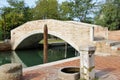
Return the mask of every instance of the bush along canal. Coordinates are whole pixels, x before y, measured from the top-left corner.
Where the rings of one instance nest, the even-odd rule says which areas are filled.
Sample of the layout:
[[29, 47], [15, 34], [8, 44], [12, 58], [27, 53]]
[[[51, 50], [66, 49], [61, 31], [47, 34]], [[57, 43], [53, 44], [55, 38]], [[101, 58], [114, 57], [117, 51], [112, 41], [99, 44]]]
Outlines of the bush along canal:
[[[43, 50], [42, 48], [40, 49], [32, 49], [26, 50], [10, 51], [0, 52], [0, 65], [2, 65], [8, 63], [21, 63], [23, 67], [28, 67], [37, 65], [42, 64], [43, 64]], [[69, 45], [66, 46], [65, 44], [67, 43], [60, 43], [62, 44], [58, 43], [59, 44], [55, 43], [53, 44], [49, 44], [48, 51], [48, 62], [51, 62], [60, 60], [68, 58], [74, 57], [79, 55], [80, 54], [76, 52], [76, 50]]]

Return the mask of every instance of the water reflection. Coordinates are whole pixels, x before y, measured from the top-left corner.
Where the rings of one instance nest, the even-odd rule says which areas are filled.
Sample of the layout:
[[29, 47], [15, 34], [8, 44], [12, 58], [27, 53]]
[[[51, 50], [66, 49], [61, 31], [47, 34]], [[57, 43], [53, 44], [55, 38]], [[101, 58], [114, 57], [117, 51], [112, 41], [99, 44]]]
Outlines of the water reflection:
[[[43, 64], [43, 50], [40, 50], [36, 49], [34, 50], [24, 50], [16, 51], [8, 52], [4, 52], [0, 53], [0, 65], [7, 63], [21, 63], [23, 67], [27, 67], [36, 65]], [[59, 60], [68, 58], [77, 56], [77, 54], [73, 48], [69, 46], [65, 47], [66, 46], [63, 46], [59, 47], [55, 47], [49, 48], [48, 53], [48, 62], [56, 61]]]
[[7, 63], [11, 63], [11, 59], [10, 54], [11, 56], [10, 52], [0, 52], [0, 65]]
[[15, 51], [12, 51], [11, 58], [11, 63], [18, 63], [22, 64], [23, 67], [27, 67], [27, 66], [20, 58]]
[[[41, 64], [43, 63], [43, 59], [42, 58], [43, 54], [38, 54], [42, 52], [39, 50], [23, 50], [21, 51], [16, 51], [16, 54], [22, 62], [23, 63], [27, 66], [26, 67], [32, 66], [36, 65]], [[14, 54], [13, 56], [15, 56]], [[12, 52], [12, 54], [13, 54], [13, 53]]]

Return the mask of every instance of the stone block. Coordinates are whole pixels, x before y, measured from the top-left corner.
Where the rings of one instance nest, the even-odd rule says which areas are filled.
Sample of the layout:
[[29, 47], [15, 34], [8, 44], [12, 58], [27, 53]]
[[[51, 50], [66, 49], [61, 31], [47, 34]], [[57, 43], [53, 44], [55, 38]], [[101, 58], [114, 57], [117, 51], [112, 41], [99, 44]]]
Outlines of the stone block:
[[11, 63], [7, 64], [0, 66], [0, 80], [22, 80], [22, 65], [20, 64], [14, 63]]
[[63, 80], [78, 80], [80, 77], [80, 71], [79, 73], [80, 69], [77, 67], [63, 67], [65, 68], [61, 68], [58, 72], [58, 79]]

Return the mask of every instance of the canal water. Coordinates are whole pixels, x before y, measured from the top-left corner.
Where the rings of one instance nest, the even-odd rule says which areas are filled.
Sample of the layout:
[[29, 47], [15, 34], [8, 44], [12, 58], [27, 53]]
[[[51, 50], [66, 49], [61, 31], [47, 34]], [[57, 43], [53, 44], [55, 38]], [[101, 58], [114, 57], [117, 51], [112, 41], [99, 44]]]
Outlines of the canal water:
[[[25, 50], [13, 51], [4, 52], [0, 52], [0, 65], [2, 65], [8, 63], [20, 63], [24, 66], [22, 67], [28, 67], [37, 65], [42, 64], [43, 64], [43, 49], [33, 49], [29, 50]], [[61, 60], [68, 58], [74, 57], [79, 55], [79, 53], [76, 53], [75, 49], [70, 46], [61, 46], [57, 47], [59, 46], [56, 46], [49, 48], [48, 53], [48, 62], [51, 62]]]

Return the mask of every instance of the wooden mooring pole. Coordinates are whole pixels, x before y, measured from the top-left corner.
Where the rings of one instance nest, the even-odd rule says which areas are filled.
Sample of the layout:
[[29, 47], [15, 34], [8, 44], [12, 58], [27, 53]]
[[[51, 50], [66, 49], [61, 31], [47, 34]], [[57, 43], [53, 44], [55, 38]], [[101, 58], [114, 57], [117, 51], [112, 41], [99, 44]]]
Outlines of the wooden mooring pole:
[[46, 23], [44, 26], [44, 35], [43, 33], [44, 39], [44, 49], [43, 52], [44, 50], [43, 57], [43, 62], [46, 63], [48, 62], [48, 29]]

